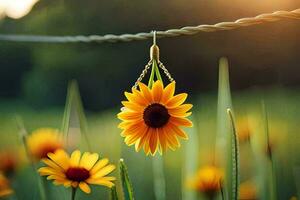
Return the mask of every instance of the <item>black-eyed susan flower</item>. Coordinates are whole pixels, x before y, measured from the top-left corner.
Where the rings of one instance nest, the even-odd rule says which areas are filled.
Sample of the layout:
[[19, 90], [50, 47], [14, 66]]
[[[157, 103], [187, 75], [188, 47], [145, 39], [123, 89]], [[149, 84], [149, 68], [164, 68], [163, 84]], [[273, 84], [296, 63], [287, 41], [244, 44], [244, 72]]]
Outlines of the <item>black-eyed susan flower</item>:
[[19, 164], [19, 159], [17, 153], [11, 150], [4, 150], [0, 152], [0, 171], [1, 171], [6, 175], [10, 175], [14, 173]]
[[172, 82], [164, 88], [163, 83], [159, 80], [153, 84], [151, 89], [139, 81], [139, 90], [135, 89], [132, 89], [132, 93], [125, 92], [125, 96], [127, 97], [128, 101], [121, 102], [124, 106], [122, 110], [117, 117], [123, 121], [119, 124], [119, 128], [123, 129], [121, 136], [125, 137], [125, 142], [128, 146], [135, 144], [136, 151], [139, 151], [142, 147], [147, 155], [150, 153], [153, 155], [158, 151], [161, 153], [167, 150], [167, 148], [174, 150], [180, 146], [178, 138], [188, 139], [188, 137], [181, 127], [191, 127], [192, 123], [187, 117], [192, 114], [188, 111], [192, 108], [192, 104], [183, 104], [187, 97], [186, 93], [178, 94], [174, 96], [175, 90], [175, 81]]
[[239, 187], [239, 199], [242, 200], [257, 200], [258, 198], [257, 188], [254, 182], [252, 181], [246, 181], [242, 183], [241, 183]]
[[221, 190], [221, 183], [223, 179], [223, 171], [220, 169], [214, 166], [206, 166], [202, 168], [201, 168], [194, 177], [190, 180], [189, 180], [188, 184], [190, 188], [195, 190], [205, 195], [209, 199], [213, 199], [217, 193]]
[[61, 139], [60, 138], [60, 133], [57, 129], [47, 128], [40, 128], [31, 133], [26, 139], [27, 143], [28, 150], [33, 159], [38, 160], [43, 159], [41, 158], [46, 158], [48, 153], [52, 152], [52, 153], [59, 149], [63, 147], [63, 143]]
[[12, 194], [13, 192], [13, 191], [10, 186], [9, 183], [8, 179], [4, 176], [2, 172], [0, 172], [0, 198], [8, 196]]
[[99, 154], [95, 153], [84, 152], [81, 157], [81, 152], [78, 150], [74, 151], [70, 157], [64, 150], [60, 149], [52, 153], [48, 153], [48, 158], [41, 160], [48, 166], [43, 167], [38, 170], [41, 176], [47, 176], [47, 180], [53, 180], [54, 185], [63, 185], [66, 187], [79, 188], [86, 193], [90, 193], [91, 191], [89, 184], [93, 184], [111, 187], [115, 184], [111, 181], [114, 181], [116, 177], [106, 176], [110, 173], [115, 169], [115, 165], [109, 164], [109, 160], [105, 158], [99, 160]]

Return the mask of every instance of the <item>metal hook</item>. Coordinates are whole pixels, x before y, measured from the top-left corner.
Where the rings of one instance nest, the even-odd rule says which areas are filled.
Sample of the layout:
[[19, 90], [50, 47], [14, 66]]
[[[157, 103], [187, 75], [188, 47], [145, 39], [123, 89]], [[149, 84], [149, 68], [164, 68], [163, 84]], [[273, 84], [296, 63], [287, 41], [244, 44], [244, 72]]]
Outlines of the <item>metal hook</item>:
[[153, 35], [153, 45], [156, 45], [156, 31], [152, 31]]
[[159, 48], [156, 44], [156, 31], [152, 31], [153, 35], [153, 44], [150, 49], [150, 58], [151, 60], [156, 59], [154, 60], [159, 61]]

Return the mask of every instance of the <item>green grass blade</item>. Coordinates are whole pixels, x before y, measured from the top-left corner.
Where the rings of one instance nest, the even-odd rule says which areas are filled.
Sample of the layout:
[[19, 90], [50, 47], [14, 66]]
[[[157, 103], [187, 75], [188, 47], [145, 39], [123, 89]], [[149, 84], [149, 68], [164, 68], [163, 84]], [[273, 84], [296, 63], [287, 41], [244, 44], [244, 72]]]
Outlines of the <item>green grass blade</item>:
[[33, 161], [28, 148], [27, 143], [27, 139], [28, 133], [24, 125], [23, 121], [21, 117], [17, 116], [16, 119], [17, 124], [19, 129], [18, 131], [23, 144], [26, 152], [26, 156], [28, 160], [29, 160], [33, 170], [34, 170], [34, 174], [35, 174], [38, 186], [38, 189], [40, 197], [41, 200], [47, 200], [47, 196], [46, 192], [45, 185], [43, 178], [38, 173], [38, 168], [37, 163], [36, 163]]
[[117, 189], [116, 191], [116, 186], [113, 186], [110, 190], [110, 200], [118, 200]]
[[[232, 200], [231, 190], [232, 192], [231, 173], [232, 175], [231, 159], [226, 159], [231, 157], [231, 130], [229, 125], [229, 121], [227, 111], [227, 109], [232, 109], [232, 105], [230, 87], [228, 67], [228, 62], [226, 58], [221, 58], [219, 64], [219, 79], [218, 94], [217, 117], [217, 125], [216, 142], [215, 157], [220, 159], [216, 160], [216, 164], [220, 166], [221, 168], [225, 169], [224, 192], [224, 196], [228, 199]], [[225, 154], [227, 156], [221, 156]]]
[[232, 183], [231, 189], [232, 187], [231, 197], [233, 200], [237, 200], [238, 199], [239, 175], [239, 155], [238, 140], [235, 123], [232, 111], [229, 108], [227, 111], [231, 124], [232, 132], [231, 136], [232, 140], [231, 145], [232, 152], [231, 159], [232, 162], [230, 163], [231, 165], [231, 185]]
[[123, 189], [124, 197], [125, 200], [134, 200], [133, 188], [131, 182], [129, 178], [128, 171], [127, 167], [123, 159], [120, 159], [119, 163], [120, 175]]

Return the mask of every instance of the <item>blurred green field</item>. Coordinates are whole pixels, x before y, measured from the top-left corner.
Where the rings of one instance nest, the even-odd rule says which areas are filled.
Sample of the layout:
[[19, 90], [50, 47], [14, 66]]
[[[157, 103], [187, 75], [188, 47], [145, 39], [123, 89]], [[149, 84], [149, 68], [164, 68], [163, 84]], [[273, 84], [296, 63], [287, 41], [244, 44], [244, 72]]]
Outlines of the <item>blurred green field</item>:
[[[262, 122], [261, 100], [264, 99], [268, 113], [270, 130], [270, 139], [274, 144], [274, 154], [276, 158], [276, 182], [278, 199], [288, 199], [292, 196], [297, 194], [297, 183], [299, 195], [299, 174], [296, 170], [300, 165], [300, 140], [298, 120], [300, 96], [298, 91], [278, 88], [255, 88], [240, 92], [234, 92], [232, 97], [237, 125], [240, 118], [247, 116], [257, 123], [255, 134], [260, 137], [261, 132], [258, 128]], [[195, 127], [187, 130], [190, 135], [190, 140], [181, 142], [182, 147], [175, 152], [169, 151], [163, 156], [166, 187], [166, 199], [175, 200], [191, 198], [193, 192], [186, 188], [186, 178], [195, 172], [196, 168], [212, 163], [212, 159], [214, 152], [216, 129], [217, 95], [212, 93], [195, 96], [188, 100], [194, 103], [192, 119]], [[119, 121], [116, 117], [118, 109], [97, 113], [87, 112], [89, 132], [88, 136], [92, 151], [99, 153], [101, 157], [108, 157], [112, 163], [117, 164], [120, 158], [124, 158], [129, 170], [129, 174], [134, 188], [136, 199], [150, 200], [155, 199], [153, 184], [152, 156], [145, 156], [143, 152], [136, 153], [133, 147], [127, 147], [120, 136], [120, 131], [117, 127]], [[61, 128], [63, 113], [63, 108], [50, 108], [46, 110], [36, 110], [23, 103], [6, 100], [1, 100], [0, 108], [1, 112], [0, 119], [0, 137], [1, 149], [4, 149], [21, 146], [15, 116], [19, 115], [23, 118], [25, 126], [29, 132], [41, 127], [50, 127]], [[20, 169], [13, 183], [18, 199], [39, 199], [36, 177], [29, 165]], [[245, 144], [240, 144], [240, 169], [241, 181], [252, 179], [259, 180], [259, 171], [257, 157], [255, 153], [256, 144], [251, 140], [251, 145]], [[78, 199], [108, 199], [109, 190], [102, 187], [92, 187], [91, 196], [79, 192]], [[49, 199], [65, 199], [63, 195], [68, 195], [69, 190], [61, 186], [55, 188], [49, 180], [45, 185], [55, 194], [52, 190], [60, 192], [61, 196]], [[195, 146], [196, 141], [197, 155], [190, 155], [188, 151], [191, 145]], [[76, 131], [76, 122], [70, 124]], [[193, 163], [194, 167], [188, 166], [187, 163]], [[118, 171], [113, 174], [118, 177]], [[187, 176], [187, 167], [190, 169]]]

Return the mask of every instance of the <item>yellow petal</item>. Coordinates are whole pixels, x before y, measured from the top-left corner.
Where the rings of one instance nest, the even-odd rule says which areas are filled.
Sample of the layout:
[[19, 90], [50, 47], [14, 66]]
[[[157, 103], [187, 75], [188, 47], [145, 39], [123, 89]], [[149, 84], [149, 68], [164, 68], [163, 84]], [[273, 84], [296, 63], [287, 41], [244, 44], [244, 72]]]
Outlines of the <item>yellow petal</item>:
[[151, 153], [153, 156], [156, 152], [157, 151], [158, 137], [156, 129], [152, 129], [150, 138], [149, 143]]
[[83, 182], [80, 182], [79, 184], [79, 188], [84, 192], [89, 194], [91, 191], [91, 190], [87, 183]]
[[153, 85], [152, 90], [151, 90], [154, 102], [159, 103], [161, 100], [163, 92], [163, 87], [162, 82], [158, 80], [159, 81], [156, 81]]
[[102, 177], [112, 172], [116, 167], [114, 165], [110, 164], [111, 165], [108, 165], [104, 167], [94, 174], [93, 173], [92, 178], [96, 178], [94, 179]]
[[51, 160], [49, 159], [42, 159], [42, 163], [43, 162], [50, 167], [56, 170], [61, 171], [64, 169], [62, 168], [55, 163]]
[[170, 118], [170, 123], [171, 123], [176, 126], [180, 126], [191, 127], [193, 126], [193, 123], [189, 120], [185, 118], [171, 117]]
[[143, 111], [145, 107], [143, 106], [141, 106], [133, 102], [125, 101], [120, 102], [128, 109], [129, 109], [133, 111], [139, 112], [143, 112]]
[[141, 91], [141, 92], [143, 95], [146, 100], [147, 98], [148, 104], [154, 103], [153, 102], [153, 100], [152, 95], [148, 87], [144, 84], [140, 82], [139, 83], [139, 87]]
[[141, 112], [127, 111], [123, 111], [121, 112], [117, 115], [119, 119], [124, 120], [137, 120], [142, 119], [142, 115], [143, 116]]
[[115, 185], [114, 184], [114, 183], [111, 182], [106, 180], [100, 179], [91, 179], [87, 182], [90, 184], [102, 185], [110, 188]]
[[177, 126], [172, 124], [173, 123], [169, 123], [168, 125], [173, 131], [176, 135], [184, 139], [188, 139], [188, 137], [184, 131]]
[[40, 167], [42, 168], [38, 169], [38, 173], [39, 172], [41, 176], [53, 175], [57, 175], [63, 177], [64, 177], [64, 173], [60, 171], [58, 171], [52, 168], [48, 167]]
[[79, 150], [75, 150], [71, 155], [70, 161], [70, 165], [73, 166], [78, 166], [79, 164], [80, 159], [81, 155], [81, 152]]
[[177, 107], [168, 109], [169, 114], [173, 116], [182, 117], [186, 117], [186, 112], [187, 112], [194, 106], [191, 104], [185, 104], [181, 105]]
[[99, 170], [108, 164], [109, 160], [106, 158], [99, 160], [93, 167], [90, 171], [91, 176], [92, 175], [99, 171]]
[[175, 81], [172, 82], [168, 85], [166, 87], [163, 92], [162, 98], [161, 99], [161, 103], [163, 104], [170, 100], [173, 96], [175, 92]]
[[69, 166], [69, 156], [64, 150], [60, 149], [61, 150], [58, 150], [54, 153], [48, 153], [48, 157], [65, 170], [67, 170]]
[[80, 161], [80, 166], [88, 170], [89, 170], [94, 166], [97, 161], [99, 157], [100, 156], [96, 153], [91, 154], [87, 152], [85, 152], [82, 157]]
[[173, 97], [168, 101], [165, 103], [167, 104], [165, 104], [168, 109], [173, 108], [175, 108], [179, 106], [184, 103], [184, 102], [186, 99], [188, 95], [186, 93], [183, 93], [179, 94]]

